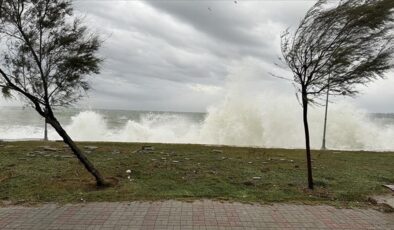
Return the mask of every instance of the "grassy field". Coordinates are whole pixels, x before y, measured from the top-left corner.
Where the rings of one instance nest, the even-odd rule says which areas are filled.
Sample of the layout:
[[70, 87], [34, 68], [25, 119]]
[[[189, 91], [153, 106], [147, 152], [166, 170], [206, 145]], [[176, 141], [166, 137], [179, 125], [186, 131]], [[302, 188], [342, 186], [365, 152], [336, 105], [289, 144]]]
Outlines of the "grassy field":
[[[325, 203], [336, 205], [367, 205], [367, 195], [389, 192], [381, 184], [394, 183], [394, 153], [327, 151], [313, 151], [313, 164], [316, 189], [312, 192], [306, 190], [306, 176], [305, 155], [303, 150], [245, 148], [192, 145], [151, 144], [155, 149], [152, 153], [138, 152], [144, 144], [136, 143], [79, 143], [80, 147], [86, 152], [89, 158], [109, 181], [117, 185], [104, 189], [96, 189], [92, 178], [61, 142], [9, 142], [0, 144], [0, 200], [15, 203], [66, 202], [117, 201], [172, 199], [184, 199], [188, 200], [204, 198], [228, 200], [234, 201], [267, 203], [274, 202]], [[99, 147], [95, 150], [89, 150], [84, 147], [93, 145]], [[46, 150], [44, 146], [55, 148]], [[132, 170], [129, 175], [126, 170]]]

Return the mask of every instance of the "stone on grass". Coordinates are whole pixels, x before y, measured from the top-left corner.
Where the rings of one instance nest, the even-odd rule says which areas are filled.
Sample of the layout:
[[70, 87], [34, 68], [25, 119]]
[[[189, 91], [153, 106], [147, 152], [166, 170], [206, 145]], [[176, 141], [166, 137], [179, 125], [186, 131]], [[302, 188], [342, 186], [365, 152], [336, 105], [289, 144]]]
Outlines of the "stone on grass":
[[251, 178], [254, 180], [261, 180], [261, 177], [256, 176], [256, 177]]
[[118, 150], [113, 150], [112, 153], [113, 155], [120, 154], [120, 151]]
[[91, 151], [98, 149], [98, 147], [96, 146], [85, 146], [84, 148]]
[[61, 156], [61, 158], [72, 158], [72, 156]]
[[142, 146], [141, 149], [143, 151], [153, 151], [156, 149], [152, 146]]
[[223, 150], [213, 149], [212, 152], [217, 153], [223, 153]]
[[153, 146], [142, 146], [140, 150], [136, 151], [139, 153], [144, 153], [142, 154], [149, 153], [153, 153], [155, 149]]
[[44, 146], [43, 149], [43, 150], [48, 151], [52, 151], [53, 152], [58, 151], [58, 149], [53, 147], [48, 146]]
[[394, 185], [385, 184], [387, 185], [382, 185], [385, 187], [389, 189], [394, 192]]
[[390, 194], [391, 195], [382, 195], [369, 197], [368, 200], [372, 203], [376, 205], [377, 205], [383, 209], [383, 211], [388, 212], [394, 212], [394, 196]]

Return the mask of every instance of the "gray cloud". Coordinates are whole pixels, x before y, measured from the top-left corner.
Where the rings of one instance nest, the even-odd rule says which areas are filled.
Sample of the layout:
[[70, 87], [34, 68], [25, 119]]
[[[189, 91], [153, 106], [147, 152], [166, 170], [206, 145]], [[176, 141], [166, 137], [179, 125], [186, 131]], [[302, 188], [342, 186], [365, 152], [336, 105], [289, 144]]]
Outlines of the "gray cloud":
[[[88, 1], [79, 0], [74, 1], [76, 12], [86, 16], [85, 19], [90, 28], [101, 34], [105, 41], [100, 52], [105, 59], [101, 73], [90, 78], [93, 89], [85, 100], [81, 101], [80, 106], [87, 106], [103, 108], [191, 111], [204, 111], [207, 107], [216, 103], [224, 96], [229, 78], [236, 76], [241, 79], [245, 75], [256, 75], [250, 88], [258, 92], [265, 89], [275, 90], [281, 94], [293, 95], [294, 91], [289, 83], [269, 77], [267, 73], [276, 68], [273, 64], [280, 53], [280, 33], [289, 27], [295, 27], [306, 11], [315, 1], [236, 1], [192, 1]], [[393, 80], [372, 83], [362, 96], [356, 99], [350, 99], [354, 103], [371, 111], [383, 112], [394, 111], [394, 105], [386, 99], [392, 96]], [[0, 104], [15, 104], [15, 102], [6, 102], [0, 99]]]

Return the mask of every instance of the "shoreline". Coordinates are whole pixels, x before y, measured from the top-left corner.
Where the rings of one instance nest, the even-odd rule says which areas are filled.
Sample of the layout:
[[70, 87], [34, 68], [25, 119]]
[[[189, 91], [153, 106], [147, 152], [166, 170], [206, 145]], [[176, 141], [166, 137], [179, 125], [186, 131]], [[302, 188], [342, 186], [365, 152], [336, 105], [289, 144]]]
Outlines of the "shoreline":
[[[272, 149], [293, 150], [306, 150], [303, 148], [297, 148], [275, 147], [254, 146], [240, 145], [233, 145], [215, 144], [193, 143], [186, 143], [164, 142], [140, 142], [118, 141], [83, 141], [75, 140], [76, 143], [96, 143], [129, 144], [144, 144], [151, 145], [155, 144], [182, 145], [195, 145], [213, 147], [227, 147], [242, 148], [265, 149]], [[394, 152], [394, 149], [338, 149], [328, 148], [324, 150], [317, 148], [311, 148], [311, 150], [316, 151], [322, 151], [343, 152], [374, 152], [381, 153], [390, 152]], [[44, 139], [36, 138], [32, 138], [10, 139], [1, 139], [0, 137], [0, 142], [27, 142], [31, 141], [36, 142], [64, 142], [60, 139], [50, 139], [46, 141]]]

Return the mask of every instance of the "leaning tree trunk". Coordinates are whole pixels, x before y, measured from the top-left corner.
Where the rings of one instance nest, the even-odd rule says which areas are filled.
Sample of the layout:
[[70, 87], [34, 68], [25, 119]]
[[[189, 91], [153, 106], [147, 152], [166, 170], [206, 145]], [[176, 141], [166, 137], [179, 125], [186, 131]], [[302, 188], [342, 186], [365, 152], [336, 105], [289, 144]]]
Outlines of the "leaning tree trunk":
[[313, 190], [314, 184], [313, 185], [312, 166], [311, 159], [310, 140], [309, 132], [308, 117], [308, 102], [307, 93], [303, 91], [302, 94], [303, 116], [304, 129], [305, 133], [306, 151], [307, 162], [308, 180], [308, 188]]
[[47, 122], [48, 124], [46, 117], [44, 120], [44, 140], [47, 141], [48, 141], [48, 135]]
[[63, 139], [66, 144], [70, 147], [73, 153], [90, 173], [94, 176], [96, 181], [96, 185], [100, 187], [107, 185], [107, 184], [104, 179], [100, 173], [94, 166], [81, 151], [74, 142], [54, 116], [50, 116], [46, 118], [47, 122], [52, 126]]

